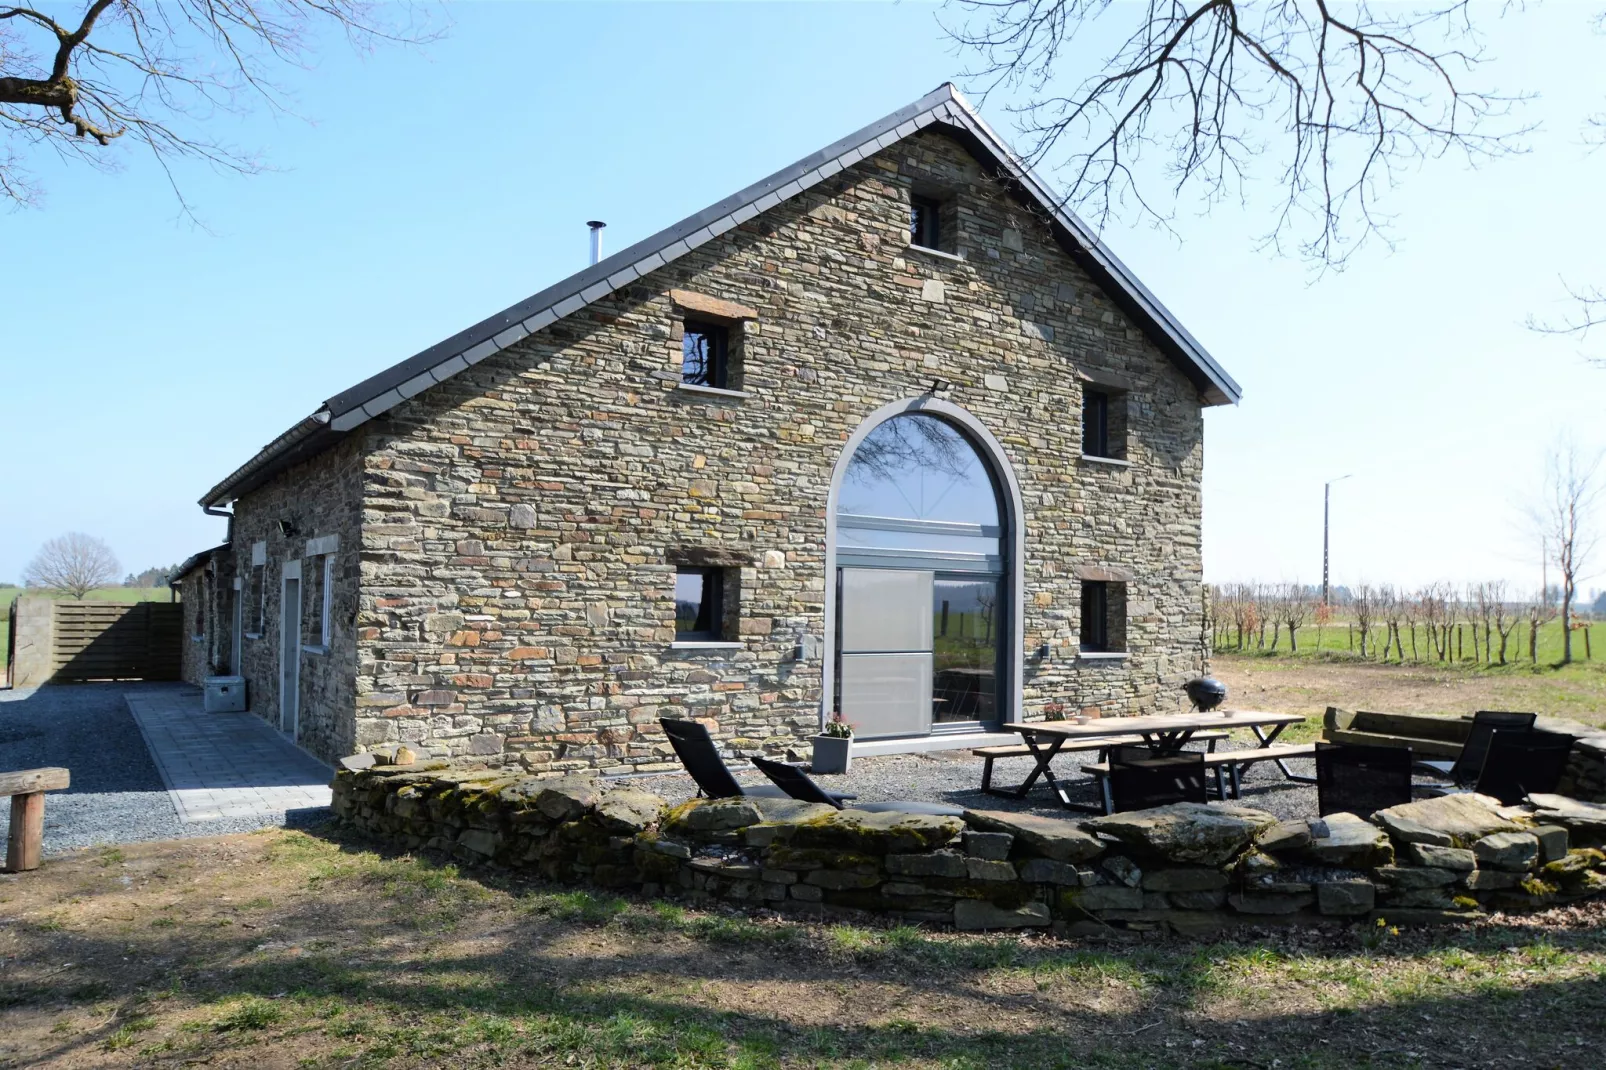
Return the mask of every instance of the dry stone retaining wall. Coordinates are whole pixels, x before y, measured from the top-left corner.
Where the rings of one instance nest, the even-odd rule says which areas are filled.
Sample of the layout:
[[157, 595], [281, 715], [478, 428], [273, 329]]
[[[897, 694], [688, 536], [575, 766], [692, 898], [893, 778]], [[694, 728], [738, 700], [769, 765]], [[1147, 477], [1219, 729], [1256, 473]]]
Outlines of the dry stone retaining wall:
[[1606, 802], [1606, 734], [1593, 734], [1583, 736], [1575, 735], [1573, 748], [1569, 756], [1567, 768], [1558, 787], [1560, 793], [1577, 799]]
[[792, 801], [754, 798], [694, 800], [675, 807], [641, 788], [576, 777], [541, 778], [493, 767], [425, 761], [341, 771], [334, 782], [334, 812], [364, 834], [387, 844], [608, 888], [817, 913], [861, 913], [969, 930], [1051, 926], [1060, 931], [1161, 930], [1191, 935], [1246, 922], [1379, 918], [1404, 924], [1475, 919], [1485, 912], [1534, 910], [1606, 890], [1606, 808], [1555, 796], [1535, 796], [1536, 807], [1508, 808], [1480, 795], [1420, 801], [1378, 813], [1374, 823], [1344, 813], [1316, 822], [1280, 822], [1270, 814], [1243, 806], [1186, 804], [1081, 821], [993, 811], [968, 811], [961, 817], [867, 812]]

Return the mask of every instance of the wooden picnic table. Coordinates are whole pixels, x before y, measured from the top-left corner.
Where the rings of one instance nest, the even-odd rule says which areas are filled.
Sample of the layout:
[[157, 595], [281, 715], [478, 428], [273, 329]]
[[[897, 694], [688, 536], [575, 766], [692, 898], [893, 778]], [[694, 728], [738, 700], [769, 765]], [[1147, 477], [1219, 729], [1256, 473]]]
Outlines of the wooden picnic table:
[[[1096, 719], [1080, 724], [1071, 721], [1005, 722], [999, 728], [1022, 736], [1036, 763], [1028, 778], [1016, 789], [990, 789], [996, 793], [1023, 798], [1040, 776], [1047, 782], [1064, 808], [1099, 812], [1103, 810], [1073, 802], [1052, 773], [1051, 762], [1068, 743], [1085, 743], [1111, 736], [1140, 737], [1145, 744], [1162, 754], [1176, 753], [1186, 746], [1197, 732], [1248, 727], [1253, 732], [1262, 749], [1268, 748], [1287, 726], [1305, 721], [1303, 715], [1253, 711], [1201, 712], [1187, 713]], [[1282, 760], [1273, 759], [1287, 779], [1308, 783], [1312, 778], [1293, 773]]]

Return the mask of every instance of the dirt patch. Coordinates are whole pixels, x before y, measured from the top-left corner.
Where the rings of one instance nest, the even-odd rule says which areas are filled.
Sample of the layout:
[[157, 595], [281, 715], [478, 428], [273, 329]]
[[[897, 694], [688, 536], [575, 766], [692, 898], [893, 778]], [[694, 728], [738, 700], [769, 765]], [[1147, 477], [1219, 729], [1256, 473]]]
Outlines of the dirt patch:
[[1606, 1034], [1606, 910], [1592, 906], [1453, 932], [1395, 933], [1340, 927], [1238, 933], [1206, 943], [978, 936], [693, 909], [671, 902], [628, 900], [373, 852], [336, 834], [277, 831], [80, 853], [0, 883], [0, 1067], [396, 1067], [553, 1065], [716, 1067], [905, 1065], [914, 1067], [1087, 1066], [1595, 1066]]

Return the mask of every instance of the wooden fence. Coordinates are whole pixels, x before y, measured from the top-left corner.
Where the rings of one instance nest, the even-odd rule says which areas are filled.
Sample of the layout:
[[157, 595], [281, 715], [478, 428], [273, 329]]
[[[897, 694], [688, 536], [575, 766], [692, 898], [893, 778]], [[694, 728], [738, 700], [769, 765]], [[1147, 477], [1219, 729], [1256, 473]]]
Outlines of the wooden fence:
[[140, 602], [134, 603], [57, 601], [53, 603], [52, 680], [59, 682], [78, 682], [96, 680], [179, 680], [181, 673], [183, 605], [175, 603]]

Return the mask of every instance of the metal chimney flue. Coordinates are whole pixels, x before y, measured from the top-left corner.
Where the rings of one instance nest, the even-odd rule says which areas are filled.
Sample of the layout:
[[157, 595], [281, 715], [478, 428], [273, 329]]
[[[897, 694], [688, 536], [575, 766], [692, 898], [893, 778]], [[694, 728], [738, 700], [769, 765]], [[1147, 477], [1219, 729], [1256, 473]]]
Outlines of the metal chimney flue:
[[590, 265], [596, 265], [602, 257], [602, 230], [606, 225], [603, 221], [593, 220], [586, 223], [590, 231]]

